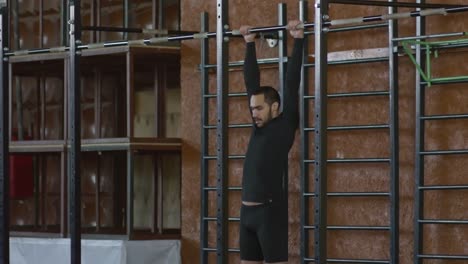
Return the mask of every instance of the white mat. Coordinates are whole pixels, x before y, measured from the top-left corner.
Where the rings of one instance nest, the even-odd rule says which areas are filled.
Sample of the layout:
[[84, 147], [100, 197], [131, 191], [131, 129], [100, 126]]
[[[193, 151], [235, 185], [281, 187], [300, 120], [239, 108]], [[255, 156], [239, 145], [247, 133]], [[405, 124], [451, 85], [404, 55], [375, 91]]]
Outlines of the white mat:
[[[113, 240], [82, 240], [82, 264], [181, 264], [180, 249], [180, 241], [176, 240], [155, 240], [135, 241]], [[70, 263], [70, 239], [18, 238], [12, 237], [10, 240], [10, 264], [65, 264]]]

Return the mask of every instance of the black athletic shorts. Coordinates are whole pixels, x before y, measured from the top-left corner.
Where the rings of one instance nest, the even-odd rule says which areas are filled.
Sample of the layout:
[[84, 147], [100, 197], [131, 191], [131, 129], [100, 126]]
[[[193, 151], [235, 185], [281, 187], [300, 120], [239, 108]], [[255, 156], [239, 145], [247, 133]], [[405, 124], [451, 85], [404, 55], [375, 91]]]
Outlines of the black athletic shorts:
[[259, 205], [247, 206], [242, 204], [241, 210], [240, 231], [240, 250], [241, 260], [252, 261], [279, 262], [283, 262], [288, 260], [288, 212], [287, 201], [273, 201]]

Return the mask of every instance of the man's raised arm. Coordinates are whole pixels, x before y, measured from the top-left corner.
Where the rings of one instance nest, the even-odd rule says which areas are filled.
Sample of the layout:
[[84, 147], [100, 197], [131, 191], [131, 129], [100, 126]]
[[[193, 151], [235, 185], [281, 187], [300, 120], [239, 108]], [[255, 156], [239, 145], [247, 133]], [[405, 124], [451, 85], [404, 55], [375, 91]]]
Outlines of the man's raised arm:
[[247, 90], [248, 98], [250, 98], [253, 93], [260, 87], [260, 74], [257, 60], [256, 55], [255, 45], [255, 41], [256, 33], [249, 33], [250, 26], [243, 26], [240, 28], [240, 32], [243, 36], [246, 43], [246, 49], [244, 65], [244, 77], [245, 85]]
[[288, 61], [287, 66], [286, 81], [286, 85], [283, 92], [283, 115], [291, 121], [291, 123], [297, 126], [299, 122], [299, 92], [298, 92], [300, 84], [301, 78], [301, 69], [303, 58], [303, 39], [304, 35], [303, 33], [303, 29], [298, 28], [302, 24], [301, 21], [295, 20], [289, 22], [287, 27], [294, 39], [294, 43], [293, 50], [292, 54]]

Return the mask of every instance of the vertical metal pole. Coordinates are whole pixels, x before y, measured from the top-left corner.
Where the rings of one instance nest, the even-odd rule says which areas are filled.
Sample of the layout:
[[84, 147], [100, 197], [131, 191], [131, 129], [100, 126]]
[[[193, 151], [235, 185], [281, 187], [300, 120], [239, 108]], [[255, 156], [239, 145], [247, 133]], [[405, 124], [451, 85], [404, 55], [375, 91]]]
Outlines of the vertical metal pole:
[[[301, 179], [301, 232], [301, 247], [300, 251], [301, 257], [301, 263], [306, 263], [306, 258], [309, 258], [309, 232], [305, 227], [309, 225], [309, 211], [310, 203], [309, 198], [304, 194], [309, 192], [308, 188], [309, 184], [309, 164], [304, 161], [309, 159], [309, 132], [305, 131], [305, 128], [308, 127], [309, 113], [309, 101], [303, 98], [308, 95], [309, 83], [309, 77], [308, 70], [303, 66], [307, 63], [308, 49], [308, 40], [307, 35], [305, 35], [304, 44], [304, 48], [302, 72], [302, 80], [300, 90], [300, 125], [299, 123], [301, 134]], [[308, 1], [300, 1], [299, 8], [299, 17], [301, 21], [306, 22], [308, 18]]]
[[[279, 90], [281, 95], [283, 95], [285, 84], [286, 68], [287, 46], [287, 31], [278, 31], [278, 35], [279, 39], [278, 44], [278, 57], [279, 77]], [[278, 6], [278, 25], [287, 25], [287, 5], [281, 2]], [[282, 103], [281, 108], [282, 110], [283, 105]]]
[[13, 22], [13, 37], [14, 49], [19, 51], [20, 47], [19, 26], [19, 1], [21, 0], [15, 0], [11, 1], [11, 11]]
[[164, 185], [163, 172], [163, 160], [162, 155], [158, 155], [157, 162], [157, 189], [156, 193], [157, 197], [157, 207], [158, 211], [157, 218], [157, 223], [158, 233], [161, 235], [164, 229], [164, 222], [163, 214], [164, 210], [163, 195], [164, 190], [163, 183]]
[[[209, 82], [208, 71], [205, 66], [209, 63], [209, 38], [201, 38], [201, 63], [200, 67], [201, 73], [201, 85], [202, 93], [201, 100], [202, 98], [201, 107], [201, 126], [202, 130], [201, 137], [201, 197], [200, 224], [200, 263], [203, 264], [208, 262], [208, 253], [206, 249], [208, 246], [208, 222], [205, 220], [208, 215], [208, 196], [206, 188], [208, 185], [208, 160], [205, 158], [208, 154], [208, 130], [205, 128], [209, 119], [208, 112], [209, 107], [208, 104], [208, 98], [205, 97], [209, 92]], [[209, 28], [208, 15], [205, 11], [201, 15], [201, 32], [208, 32]]]
[[[124, 28], [128, 28], [130, 23], [130, 1], [128, 0], [124, 0], [123, 5], [123, 26]], [[123, 40], [129, 39], [128, 38], [128, 32], [124, 32], [123, 36]]]
[[[17, 123], [17, 140], [23, 140], [24, 133], [23, 122], [23, 98], [21, 85], [21, 81], [20, 77], [15, 77], [16, 99]], [[19, 33], [19, 0], [14, 0], [11, 5], [13, 20], [13, 24], [14, 32], [13, 30], [14, 38], [13, 36], [14, 47], [15, 51], [20, 49]]]
[[94, 86], [95, 84], [95, 88], [94, 95], [95, 93], [94, 103], [94, 107], [95, 111], [94, 116], [94, 120], [96, 128], [95, 129], [95, 138], [100, 138], [102, 137], [101, 132], [101, 118], [102, 104], [101, 106], [102, 98], [102, 78], [101, 73], [99, 70], [95, 69], [94, 74], [95, 79]]
[[67, 23], [68, 20], [67, 5], [68, 0], [62, 0], [61, 3], [61, 18], [60, 16], [61, 26], [60, 45], [65, 46], [68, 44], [67, 31], [68, 28]]
[[228, 41], [225, 37], [225, 32], [228, 28], [228, 0], [217, 0], [217, 34], [216, 38], [217, 48], [217, 263], [220, 264], [226, 263], [227, 257], [227, 219], [227, 201], [228, 197], [227, 186], [228, 164], [227, 135], [227, 96], [229, 88], [228, 85]]
[[22, 91], [21, 78], [17, 76], [16, 78], [15, 76], [16, 99], [16, 103], [17, 121], [17, 139], [19, 140], [23, 140], [24, 138], [23, 116], [23, 98]]
[[81, 177], [80, 173], [81, 149], [81, 136], [80, 85], [80, 52], [76, 47], [81, 44], [81, 23], [80, 0], [69, 0], [70, 18], [69, 22], [70, 28], [70, 81], [69, 85], [70, 119], [69, 117], [70, 149], [69, 161], [70, 167], [70, 201], [69, 212], [71, 247], [71, 264], [81, 264]]
[[44, 0], [39, 0], [39, 47], [42, 48], [44, 47], [43, 43], [44, 37]]
[[37, 83], [39, 88], [40, 98], [40, 128], [41, 126], [40, 133], [40, 140], [45, 140], [46, 132], [46, 105], [45, 84], [45, 80], [42, 73], [37, 78]]
[[[390, 132], [391, 164], [390, 175], [391, 179], [390, 186], [390, 248], [390, 263], [395, 264], [399, 264], [399, 133], [398, 88], [398, 52], [397, 47], [395, 47], [393, 39], [398, 37], [398, 20], [389, 20], [389, 36], [388, 40], [389, 50], [389, 74], [390, 112]], [[397, 7], [389, 7], [389, 15], [397, 12]]]
[[164, 28], [165, 20], [165, 1], [163, 0], [159, 0], [158, 3], [158, 29], [162, 29]]
[[[421, 75], [416, 71], [416, 103], [415, 146], [415, 196], [414, 200], [415, 204], [414, 233], [414, 257], [413, 264], [422, 264], [422, 260], [418, 256], [423, 253], [423, 224], [418, 221], [424, 218], [424, 196], [423, 192], [418, 188], [424, 185], [424, 156], [420, 153], [424, 151], [425, 140], [424, 139], [424, 129], [425, 131], [424, 120], [420, 117], [424, 116], [425, 108], [424, 100], [425, 96], [425, 85], [421, 83]], [[416, 35], [418, 36], [426, 34], [425, 25], [426, 20], [425, 17], [416, 17]], [[420, 45], [416, 45], [416, 61], [424, 69], [425, 61], [423, 58], [423, 51]], [[417, 3], [424, 4], [426, 0], [417, 0]]]
[[[164, 112], [160, 112], [161, 106], [160, 107], [161, 101], [161, 90], [164, 89], [162, 85], [161, 79], [163, 78], [159, 65], [158, 65], [153, 68], [154, 76], [153, 80], [154, 82], [154, 86], [153, 88], [155, 99], [154, 109], [155, 113], [163, 113]], [[162, 131], [161, 127], [164, 126], [162, 121], [160, 117], [163, 116], [160, 114], [159, 115], [155, 115], [154, 119], [155, 129], [154, 128], [155, 133], [154, 136], [157, 137], [161, 137], [164, 135], [159, 132]]]
[[315, 210], [314, 214], [315, 236], [315, 263], [322, 264], [327, 263], [327, 239], [326, 235], [327, 227], [327, 52], [327, 28], [324, 27], [324, 21], [328, 20], [328, 0], [316, 0], [315, 9], [315, 177]]
[[[97, 0], [96, 3], [96, 26], [101, 26], [101, 0]], [[101, 41], [101, 37], [102, 33], [101, 31], [97, 31], [98, 32], [95, 32], [96, 39], [95, 37], [95, 42], [99, 42]]]
[[101, 172], [101, 157], [102, 153], [98, 152], [96, 154], [96, 180], [95, 193], [96, 191], [95, 199], [96, 209], [95, 207], [96, 221], [96, 232], [99, 232], [100, 230], [101, 217], [100, 212], [101, 207], [100, 206], [101, 197], [100, 194]]
[[[134, 125], [133, 123], [135, 110], [134, 105], [134, 58], [133, 53], [127, 52], [126, 59], [127, 66], [126, 81], [126, 89], [127, 99], [126, 103], [127, 117], [127, 137], [131, 139], [134, 135]], [[127, 225], [127, 235], [128, 239], [131, 239], [133, 234], [134, 217], [134, 204], [133, 200], [134, 194], [134, 161], [135, 157], [132, 149], [128, 149], [127, 152], [127, 209], [126, 213]]]
[[152, 20], [151, 19], [152, 23], [152, 27], [153, 29], [157, 29], [157, 24], [156, 19], [157, 21], [157, 17], [156, 13], [158, 12], [157, 6], [156, 8], [157, 4], [157, 0], [152, 0], [152, 10], [151, 8], [152, 16], [151, 14]]
[[8, 29], [9, 25], [7, 0], [0, 0], [0, 53], [0, 57], [1, 61], [0, 66], [0, 74], [1, 78], [0, 85], [0, 114], [1, 118], [0, 125], [0, 261], [5, 264], [9, 263], [9, 190], [9, 117], [8, 108], [9, 95], [8, 66], [9, 68], [7, 57], [5, 57], [5, 53], [8, 49], [9, 44], [8, 37]]
[[127, 150], [127, 199], [126, 222], [127, 220], [126, 226], [127, 228], [126, 233], [128, 240], [132, 239], [134, 222], [133, 220], [134, 208], [133, 200], [134, 194], [134, 157], [133, 150], [129, 149], [131, 150]]
[[[68, 189], [70, 172], [69, 169], [69, 154], [66, 147], [62, 150], [62, 158], [61, 193], [61, 214], [62, 212], [61, 221], [61, 231], [62, 237], [67, 237], [69, 230], [69, 219], [68, 215], [69, 205], [68, 201], [69, 193], [69, 187]], [[67, 66], [71, 64], [70, 63], [69, 58], [65, 58], [63, 64], [64, 62], [64, 76], [63, 85], [68, 89], [64, 89], [63, 102], [63, 108], [64, 113], [66, 113], [69, 108], [69, 96], [70, 92], [68, 88], [69, 84], [70, 68]], [[68, 140], [69, 136], [69, 131], [68, 127], [69, 119], [69, 114], [64, 114], [63, 117], [63, 136], [64, 140]], [[36, 155], [35, 168], [36, 172], [38, 165], [37, 165], [39, 157]], [[36, 225], [38, 225], [39, 212], [37, 209], [36, 218]], [[39, 197], [36, 193], [37, 198], [34, 199], [38, 202]], [[38, 178], [37, 171], [35, 174], [35, 178]], [[37, 202], [36, 208], [39, 207]], [[35, 183], [35, 187], [39, 185]], [[36, 179], [35, 182], [39, 182]], [[62, 8], [66, 9], [65, 7]]]

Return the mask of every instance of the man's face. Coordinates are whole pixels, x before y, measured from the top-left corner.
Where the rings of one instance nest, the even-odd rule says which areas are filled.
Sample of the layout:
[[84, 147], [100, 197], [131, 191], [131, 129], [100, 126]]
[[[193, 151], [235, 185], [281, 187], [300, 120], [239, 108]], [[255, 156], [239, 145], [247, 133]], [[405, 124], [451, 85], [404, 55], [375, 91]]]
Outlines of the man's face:
[[250, 101], [250, 108], [252, 113], [252, 117], [254, 122], [257, 126], [258, 127], [262, 127], [266, 125], [272, 118], [272, 113], [271, 108], [265, 100], [264, 94], [260, 94], [256, 95], [252, 95]]

